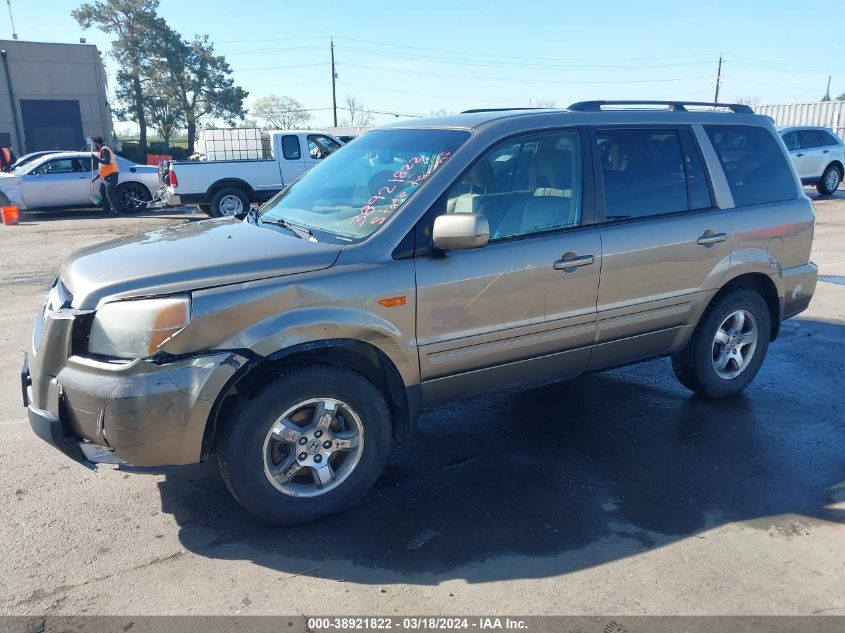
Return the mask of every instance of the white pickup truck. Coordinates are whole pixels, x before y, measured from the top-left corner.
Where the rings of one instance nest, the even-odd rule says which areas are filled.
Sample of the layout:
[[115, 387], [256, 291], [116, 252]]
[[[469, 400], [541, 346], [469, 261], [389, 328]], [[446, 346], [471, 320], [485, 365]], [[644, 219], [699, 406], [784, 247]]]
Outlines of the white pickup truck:
[[330, 134], [318, 131], [284, 130], [262, 132], [262, 159], [199, 161], [171, 161], [161, 164], [160, 173], [165, 188], [164, 201], [168, 206], [177, 206], [187, 204], [197, 204], [201, 210], [213, 217], [241, 215], [247, 211], [251, 203], [261, 203], [266, 201], [321, 160], [344, 144]]

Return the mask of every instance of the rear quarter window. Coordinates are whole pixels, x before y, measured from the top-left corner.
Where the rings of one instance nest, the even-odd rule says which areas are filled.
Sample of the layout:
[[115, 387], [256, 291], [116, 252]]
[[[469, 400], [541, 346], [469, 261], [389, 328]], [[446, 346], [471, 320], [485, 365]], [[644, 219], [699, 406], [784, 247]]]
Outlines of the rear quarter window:
[[704, 125], [705, 129], [719, 158], [737, 207], [778, 202], [797, 198], [798, 190], [792, 170], [783, 152], [771, 132], [764, 127], [736, 125]]

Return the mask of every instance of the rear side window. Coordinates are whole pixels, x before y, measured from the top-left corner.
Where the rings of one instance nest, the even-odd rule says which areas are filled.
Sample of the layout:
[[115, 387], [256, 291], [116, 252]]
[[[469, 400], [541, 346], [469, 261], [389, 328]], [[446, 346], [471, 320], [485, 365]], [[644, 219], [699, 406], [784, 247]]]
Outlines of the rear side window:
[[820, 137], [822, 147], [823, 146], [828, 146], [841, 144], [839, 138], [835, 136], [831, 133], [825, 130], [819, 130], [818, 133]]
[[282, 138], [282, 149], [284, 158], [288, 160], [297, 160], [301, 159], [301, 152], [299, 138], [295, 135], [284, 135]]
[[596, 129], [597, 151], [602, 170], [606, 219], [613, 220], [642, 217], [711, 207], [712, 203], [703, 168], [691, 140], [674, 129], [619, 129]]
[[704, 125], [705, 129], [719, 158], [733, 196], [736, 207], [770, 203], [794, 199], [798, 193], [792, 170], [778, 144], [768, 129], [756, 126], [732, 125]]

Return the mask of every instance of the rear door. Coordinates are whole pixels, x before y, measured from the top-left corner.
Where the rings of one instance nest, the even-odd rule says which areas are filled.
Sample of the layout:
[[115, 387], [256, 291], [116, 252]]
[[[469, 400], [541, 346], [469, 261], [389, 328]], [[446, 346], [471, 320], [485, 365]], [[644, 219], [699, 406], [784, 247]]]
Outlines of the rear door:
[[27, 208], [44, 208], [62, 206], [91, 206], [90, 162], [76, 158], [57, 158], [44, 162], [21, 179], [22, 196]]
[[595, 335], [595, 308], [601, 264], [601, 246], [598, 230], [592, 225], [592, 179], [585, 131], [567, 130], [532, 135], [502, 143], [480, 158], [446, 193], [432, 214], [474, 212], [487, 216], [492, 236], [487, 246], [476, 250], [419, 254], [415, 259], [417, 282], [417, 330], [424, 398], [427, 404], [462, 397], [483, 391], [575, 375], [585, 370]]
[[667, 353], [683, 338], [707, 296], [727, 272], [731, 254], [731, 226], [727, 213], [715, 207], [698, 148], [690, 128], [680, 127], [607, 127], [594, 130], [593, 137], [600, 186], [598, 210], [603, 259], [597, 306], [597, 338], [590, 362], [590, 369], [598, 369]]

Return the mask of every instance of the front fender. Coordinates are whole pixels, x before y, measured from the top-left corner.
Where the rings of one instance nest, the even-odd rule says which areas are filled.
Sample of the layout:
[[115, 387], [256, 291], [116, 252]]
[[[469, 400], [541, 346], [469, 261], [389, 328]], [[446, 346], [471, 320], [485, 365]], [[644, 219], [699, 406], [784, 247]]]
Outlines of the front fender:
[[[306, 343], [341, 339], [365, 342], [377, 348], [393, 362], [406, 386], [419, 384], [420, 376], [415, 334], [416, 296], [413, 263], [408, 260], [351, 267], [346, 270], [334, 269], [296, 275], [296, 280], [265, 280], [199, 291], [192, 294], [192, 319], [188, 326], [162, 346], [162, 352], [174, 355], [192, 354], [212, 350], [249, 350], [259, 357], [270, 357], [281, 350]], [[405, 296], [406, 302], [401, 306], [387, 307], [378, 303], [379, 297]]]

